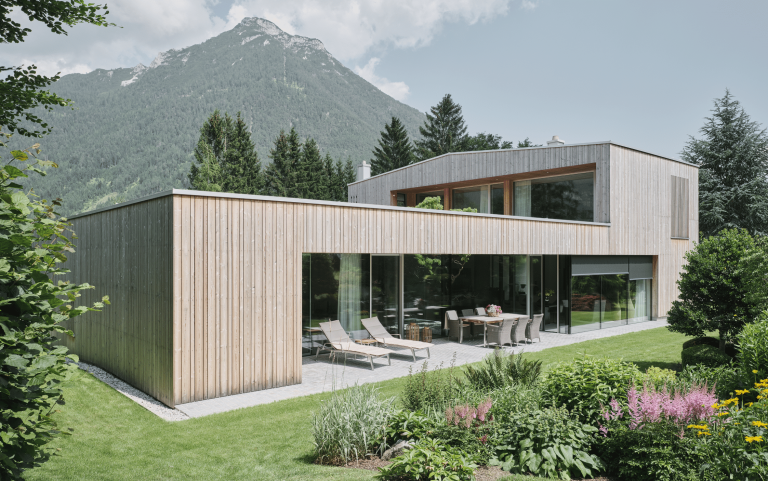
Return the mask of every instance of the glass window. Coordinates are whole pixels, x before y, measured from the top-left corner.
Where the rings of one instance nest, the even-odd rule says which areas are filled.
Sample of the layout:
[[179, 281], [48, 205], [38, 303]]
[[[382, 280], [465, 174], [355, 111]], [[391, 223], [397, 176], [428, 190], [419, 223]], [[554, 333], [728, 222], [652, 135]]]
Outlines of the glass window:
[[594, 178], [593, 173], [585, 173], [566, 176], [562, 176], [524, 181], [514, 183], [514, 211], [516, 216], [520, 216], [594, 222]]
[[483, 186], [479, 186], [453, 190], [452, 207], [454, 209], [474, 208], [479, 213], [490, 213], [489, 206], [489, 194], [490, 186], [485, 185]]
[[398, 193], [397, 196], [397, 206], [400, 207], [406, 207], [407, 201], [406, 194]]
[[530, 315], [542, 314], [542, 256], [530, 256]]
[[542, 295], [543, 299], [543, 313], [544, 315], [542, 329], [548, 331], [557, 331], [558, 311], [557, 289], [558, 291], [557, 276], [558, 272], [557, 267], [557, 255], [543, 255], [543, 291]]
[[420, 193], [416, 194], [416, 206], [422, 202], [429, 197], [439, 197], [440, 201], [443, 206], [445, 205], [444, 200], [444, 191], [434, 191], [436, 192]]
[[400, 287], [399, 283], [400, 273], [400, 256], [392, 255], [373, 255], [371, 261], [372, 268], [371, 283], [371, 309], [372, 317], [377, 317], [383, 326], [392, 334], [401, 334], [399, 318], [400, 308]]
[[415, 323], [421, 331], [425, 328], [431, 329], [433, 337], [441, 337], [444, 313], [449, 307], [448, 283], [449, 279], [448, 264], [451, 256], [429, 255], [406, 255], [404, 257], [404, 305], [403, 312], [405, 326]]
[[558, 306], [560, 318], [559, 323], [559, 332], [564, 334], [569, 332], [570, 320], [570, 304], [571, 272], [571, 256], [559, 256], [559, 293]]
[[504, 215], [504, 184], [491, 185], [491, 214]]
[[602, 300], [603, 300], [601, 320], [601, 328], [608, 328], [626, 324], [627, 316], [627, 312], [628, 274], [616, 274], [614, 275], [601, 275], [601, 280]]
[[601, 312], [604, 308], [605, 301], [601, 298], [601, 284], [599, 275], [593, 275], [589, 276], [575, 276], [571, 278], [571, 334], [600, 328], [600, 322]]
[[319, 329], [319, 323], [330, 320], [339, 320], [346, 331], [353, 337], [366, 337], [360, 321], [361, 318], [369, 317], [370, 297], [370, 256], [366, 254], [302, 254], [302, 314], [303, 354], [308, 354], [323, 341], [324, 337]]
[[651, 279], [629, 280], [628, 311], [628, 317], [629, 323], [646, 321], [650, 319], [651, 313]]

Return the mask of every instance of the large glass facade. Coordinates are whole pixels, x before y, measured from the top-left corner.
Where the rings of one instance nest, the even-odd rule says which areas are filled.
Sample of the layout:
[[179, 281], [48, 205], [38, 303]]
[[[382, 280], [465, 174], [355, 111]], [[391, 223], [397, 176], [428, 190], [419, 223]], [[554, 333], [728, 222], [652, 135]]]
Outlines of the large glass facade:
[[415, 197], [416, 197], [415, 201], [417, 206], [427, 198], [432, 197], [439, 197], [441, 204], [445, 205], [444, 198], [444, 191], [434, 191], [436, 192], [417, 193]]
[[404, 304], [403, 309], [404, 325], [409, 326], [415, 323], [419, 329], [431, 328], [433, 337], [440, 337], [442, 333], [443, 318], [445, 310], [449, 309], [449, 274], [448, 268], [450, 256], [430, 255], [404, 255], [404, 288], [403, 292]]
[[364, 337], [360, 319], [369, 317], [370, 301], [370, 256], [366, 254], [302, 254], [302, 317], [303, 349], [306, 355], [324, 338], [318, 327], [319, 323], [331, 320], [340, 320], [345, 330], [355, 337]]
[[585, 173], [522, 181], [514, 183], [514, 215], [519, 216], [557, 219], [594, 222], [594, 173]]
[[490, 186], [484, 185], [453, 190], [452, 201], [451, 205], [453, 209], [457, 209], [472, 208], [476, 209], [478, 213], [489, 213], [489, 194]]
[[491, 202], [490, 200], [491, 209], [490, 213], [497, 215], [504, 215], [504, 184], [497, 184], [495, 185], [491, 185]]
[[629, 280], [628, 274], [606, 274], [604, 275], [592, 275], [572, 276], [571, 281], [571, 296], [572, 308], [570, 313], [571, 321], [570, 333], [574, 333], [597, 329], [614, 327], [630, 323], [650, 320], [651, 310], [651, 279]]
[[371, 260], [371, 317], [376, 317], [389, 332], [394, 334], [401, 332], [400, 319], [400, 256], [394, 255], [372, 255]]
[[367, 334], [360, 322], [360, 318], [375, 317], [393, 334], [401, 334], [415, 324], [421, 337], [428, 328], [433, 338], [447, 335], [443, 322], [446, 309], [460, 311], [495, 304], [500, 305], [504, 312], [532, 315], [545, 314], [541, 329], [552, 332], [573, 333], [649, 320], [651, 313], [652, 279], [630, 279], [629, 273], [584, 275], [612, 262], [621, 266], [619, 257], [601, 258], [604, 264], [589, 264], [585, 273], [584, 261], [578, 271], [575, 266], [576, 257], [549, 255], [430, 255], [304, 254], [302, 261], [302, 325], [304, 354], [309, 354], [324, 338], [318, 327], [320, 322], [338, 319], [353, 338], [365, 338]]

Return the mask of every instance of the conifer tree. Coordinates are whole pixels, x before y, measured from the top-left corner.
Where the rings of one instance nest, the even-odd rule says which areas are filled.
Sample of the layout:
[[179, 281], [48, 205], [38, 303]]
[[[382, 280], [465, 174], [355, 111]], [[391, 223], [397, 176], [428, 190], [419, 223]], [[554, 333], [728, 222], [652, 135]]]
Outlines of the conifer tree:
[[264, 193], [271, 196], [286, 197], [301, 197], [297, 176], [300, 168], [302, 149], [302, 144], [296, 131], [293, 127], [288, 135], [282, 130], [276, 139], [274, 148], [269, 151], [272, 162], [265, 171], [264, 180]]
[[245, 122], [242, 118], [239, 111], [233, 125], [226, 144], [226, 150], [224, 154], [223, 174], [224, 178], [224, 190], [228, 192], [246, 194], [260, 194], [263, 182], [261, 171], [261, 164], [249, 131]]
[[705, 237], [714, 235], [724, 229], [743, 228], [753, 235], [768, 235], [768, 180], [765, 175], [768, 168], [768, 136], [758, 123], [751, 120], [738, 101], [726, 90], [724, 97], [715, 100], [711, 118], [707, 116], [705, 124], [700, 130], [703, 139], [690, 138], [681, 154], [683, 160], [699, 165], [699, 217], [701, 234]]
[[190, 179], [193, 189], [197, 190], [213, 192], [223, 192], [222, 186], [223, 182], [220, 165], [213, 152], [210, 146], [201, 139], [196, 150], [196, 155], [200, 155], [199, 168], [193, 164], [193, 168], [197, 169], [194, 176], [190, 175]]
[[412, 164], [415, 160], [414, 150], [407, 133], [401, 121], [396, 117], [392, 117], [390, 125], [385, 123], [385, 130], [381, 132], [381, 138], [378, 142], [379, 146], [374, 148], [373, 153], [373, 159], [371, 159], [371, 175], [377, 175]]
[[462, 114], [462, 107], [453, 101], [450, 94], [446, 94], [438, 104], [430, 109], [423, 127], [418, 128], [423, 139], [415, 141], [418, 159], [423, 160], [451, 152], [459, 152], [464, 150], [467, 137], [465, 124]]
[[327, 153], [323, 159], [323, 176], [325, 180], [325, 188], [322, 200], [326, 200], [331, 201], [335, 200], [334, 193], [335, 188], [336, 170], [334, 162], [330, 154]]
[[[209, 117], [200, 129], [200, 136], [196, 147], [193, 153], [195, 160], [191, 166], [189, 176], [190, 184], [197, 189], [196, 185], [208, 184], [212, 184], [210, 177], [210, 168], [206, 167], [208, 170], [206, 179], [198, 179], [200, 166], [208, 165], [209, 167], [213, 161], [216, 166], [221, 166], [224, 162], [224, 155], [226, 148], [226, 143], [227, 135], [232, 131], [232, 119], [226, 114], [222, 117], [219, 111], [215, 110]], [[212, 182], [222, 187], [220, 177], [218, 182]], [[209, 157], [212, 156], [213, 160]]]
[[301, 160], [297, 174], [297, 181], [299, 192], [301, 198], [322, 200], [327, 197], [328, 183], [328, 178], [325, 174], [323, 160], [317, 145], [314, 139], [308, 139], [304, 142], [301, 154]]

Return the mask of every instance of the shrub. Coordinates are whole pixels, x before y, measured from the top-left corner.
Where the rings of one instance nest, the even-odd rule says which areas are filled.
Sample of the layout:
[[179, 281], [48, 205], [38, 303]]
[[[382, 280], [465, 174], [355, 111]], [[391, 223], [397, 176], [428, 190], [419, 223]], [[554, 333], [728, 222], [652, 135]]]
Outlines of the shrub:
[[687, 390], [671, 392], [665, 386], [659, 389], [647, 383], [640, 392], [632, 386], [627, 394], [626, 405], [622, 406], [617, 399], [613, 399], [602, 414], [604, 426], [600, 425], [600, 433], [607, 437], [601, 444], [601, 456], [607, 460], [609, 472], [620, 475], [621, 479], [646, 480], [698, 480], [698, 468], [703, 459], [692, 442], [684, 436], [685, 427], [690, 423], [710, 419], [717, 413], [713, 405], [717, 400], [712, 389], [704, 386], [693, 386]]
[[715, 389], [715, 395], [719, 398], [726, 398], [737, 389], [741, 387], [738, 371], [734, 367], [726, 365], [716, 367], [712, 367], [701, 365], [688, 365], [678, 375], [676, 387], [685, 387], [695, 385], [705, 385]]
[[[730, 479], [748, 481], [768, 478], [768, 448], [765, 443], [768, 439], [768, 400], [764, 397], [768, 390], [768, 378], [754, 384], [754, 388], [735, 391], [737, 396], [718, 403], [714, 406], [718, 411], [717, 416], [710, 423], [686, 426], [691, 434], [696, 433], [695, 437], [704, 456], [704, 460], [701, 465], [701, 470], [711, 475], [715, 479]], [[755, 403], [743, 401], [746, 397], [759, 399]]]
[[402, 410], [391, 416], [387, 424], [386, 433], [386, 443], [389, 445], [394, 445], [400, 440], [419, 440], [432, 435], [437, 425], [437, 421], [434, 418], [426, 416], [419, 411], [413, 412], [406, 410]]
[[599, 442], [596, 447], [597, 451], [606, 462], [606, 472], [619, 478], [636, 481], [699, 481], [699, 467], [706, 458], [699, 451], [695, 439], [689, 437], [680, 437], [680, 428], [669, 422], [659, 422], [648, 425], [642, 429], [629, 429], [627, 425], [620, 425], [612, 428], [608, 437]]
[[573, 477], [592, 477], [603, 468], [603, 463], [599, 458], [589, 453], [597, 428], [583, 424], [571, 417], [565, 408], [554, 407], [527, 413], [521, 412], [514, 416], [514, 422], [507, 425], [500, 439], [506, 443], [496, 446], [498, 457], [489, 463], [493, 465], [498, 465], [512, 473], [539, 475], [543, 477], [566, 479]]
[[312, 430], [318, 462], [328, 464], [342, 464], [354, 459], [358, 459], [372, 453], [379, 453], [386, 449], [385, 432], [389, 419], [394, 413], [394, 398], [380, 399], [376, 388], [372, 385], [356, 385], [347, 389], [334, 392], [329, 400], [323, 402], [319, 411], [312, 418]]
[[685, 349], [698, 345], [709, 345], [714, 347], [719, 348], [719, 339], [708, 336], [703, 337], [699, 337], [693, 338], [688, 340], [683, 343], [682, 348]]
[[752, 324], [745, 325], [741, 332], [737, 336], [737, 341], [740, 348], [740, 352], [738, 356], [737, 365], [744, 379], [753, 379], [753, 371], [757, 371], [758, 378], [768, 377], [768, 312], [764, 312], [756, 322]]
[[522, 353], [506, 355], [502, 350], [496, 349], [493, 353], [489, 354], [477, 367], [470, 365], [465, 368], [465, 379], [461, 384], [482, 392], [487, 392], [507, 386], [519, 384], [525, 386], [530, 386], [536, 383], [541, 373], [541, 361], [532, 361], [523, 358]]
[[644, 376], [640, 380], [640, 386], [649, 383], [657, 388], [660, 388], [664, 386], [668, 386], [671, 388], [677, 383], [677, 376], [675, 371], [668, 369], [663, 369], [653, 366], [647, 369]]
[[474, 479], [474, 470], [478, 467], [458, 449], [442, 445], [439, 441], [432, 439], [425, 439], [416, 443], [413, 447], [394, 459], [390, 465], [379, 468], [378, 478], [384, 480], [412, 480], [417, 481], [436, 480], [469, 481]]
[[682, 364], [684, 367], [692, 365], [702, 365], [712, 367], [716, 367], [731, 364], [732, 358], [721, 351], [717, 348], [704, 344], [700, 344], [683, 350], [681, 354]]
[[[100, 309], [109, 303], [106, 296], [92, 307], [77, 305], [81, 290], [93, 288], [87, 284], [78, 285], [53, 279], [68, 272], [61, 264], [66, 261], [68, 252], [74, 252], [73, 235], [66, 220], [59, 217], [55, 210], [58, 202], [50, 204], [28, 193], [16, 182], [29, 176], [24, 171], [42, 173], [40, 168], [56, 166], [53, 162], [37, 160], [39, 150], [37, 145], [27, 151], [11, 150], [12, 158], [0, 168], [0, 340], [0, 479], [18, 479], [23, 471], [44, 462], [54, 450], [45, 446], [54, 438], [67, 431], [59, 430], [52, 415], [57, 404], [64, 404], [63, 384], [77, 371], [77, 356], [69, 354], [67, 347], [57, 345], [57, 334], [73, 334], [61, 324], [86, 312]], [[0, 132], [0, 147], [6, 147], [7, 134]]]
[[490, 414], [493, 418], [495, 423], [505, 425], [513, 421], [509, 418], [520, 411], [529, 412], [535, 411], [541, 409], [541, 391], [534, 387], [529, 388], [521, 386], [509, 386], [502, 389], [491, 392], [490, 395], [494, 402]]
[[434, 412], [441, 412], [452, 403], [458, 394], [459, 386], [454, 372], [455, 354], [454, 359], [448, 369], [443, 369], [441, 364], [433, 371], [428, 371], [428, 362], [424, 361], [420, 370], [414, 374], [411, 367], [405, 382], [405, 386], [401, 398], [401, 402], [404, 408], [411, 411]]
[[550, 370], [545, 381], [545, 399], [554, 406], [563, 406], [578, 416], [582, 422], [594, 424], [599, 418], [603, 405], [607, 405], [612, 398], [623, 399], [634, 379], [640, 379], [642, 375], [636, 365], [619, 360], [604, 358], [595, 358], [584, 354], [583, 357], [567, 363], [560, 363]]

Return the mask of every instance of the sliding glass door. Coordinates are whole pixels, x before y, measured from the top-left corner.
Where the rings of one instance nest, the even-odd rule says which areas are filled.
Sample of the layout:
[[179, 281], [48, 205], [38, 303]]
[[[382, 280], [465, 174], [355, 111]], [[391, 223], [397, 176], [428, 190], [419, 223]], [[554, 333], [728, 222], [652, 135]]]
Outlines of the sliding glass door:
[[394, 255], [371, 255], [371, 315], [378, 318], [382, 325], [392, 334], [398, 334], [402, 333], [400, 310], [401, 291], [400, 284], [400, 256]]

